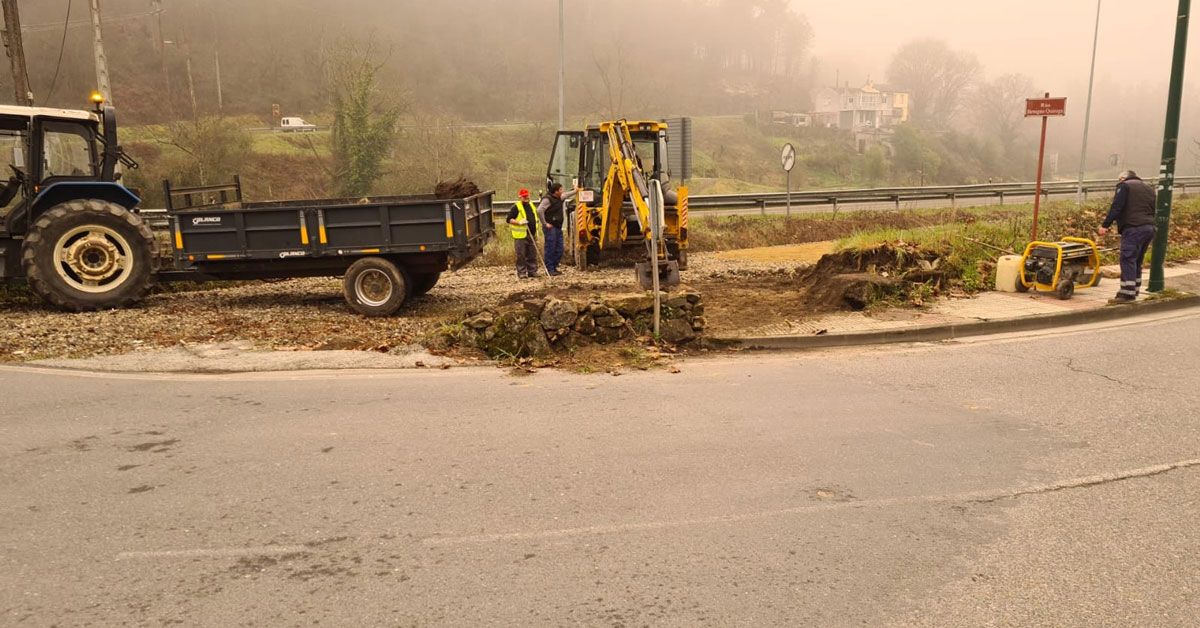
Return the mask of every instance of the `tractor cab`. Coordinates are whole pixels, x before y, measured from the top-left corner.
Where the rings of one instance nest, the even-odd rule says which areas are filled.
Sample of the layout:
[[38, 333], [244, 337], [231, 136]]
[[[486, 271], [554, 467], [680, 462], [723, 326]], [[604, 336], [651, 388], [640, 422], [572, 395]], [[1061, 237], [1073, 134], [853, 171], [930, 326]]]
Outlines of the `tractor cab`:
[[134, 303], [147, 293], [154, 279], [153, 234], [135, 211], [141, 199], [119, 183], [118, 165], [136, 169], [137, 163], [123, 153], [118, 143], [115, 110], [96, 93], [92, 111], [12, 106], [0, 107], [0, 282], [25, 281], [33, 292], [54, 306], [73, 311], [106, 309]]
[[3, 235], [22, 235], [41, 212], [60, 203], [83, 195], [110, 201], [131, 210], [138, 203], [137, 197], [119, 184], [118, 162], [135, 169], [137, 163], [123, 154], [118, 144], [115, 109], [102, 106], [103, 100], [97, 99], [97, 108], [93, 111], [14, 106], [0, 106], [0, 215]]

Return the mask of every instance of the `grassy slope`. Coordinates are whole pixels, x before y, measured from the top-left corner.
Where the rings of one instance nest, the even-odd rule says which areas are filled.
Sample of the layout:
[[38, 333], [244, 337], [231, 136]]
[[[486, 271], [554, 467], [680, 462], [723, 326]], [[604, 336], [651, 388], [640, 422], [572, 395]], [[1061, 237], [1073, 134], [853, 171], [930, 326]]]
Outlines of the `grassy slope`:
[[[866, 185], [871, 183], [859, 176], [861, 158], [852, 154], [846, 138], [824, 130], [775, 127], [760, 128], [740, 118], [699, 118], [695, 120], [694, 175], [690, 183], [693, 194], [716, 194], [784, 190], [785, 178], [778, 161], [781, 145], [791, 141], [798, 149], [800, 162], [793, 174], [794, 189]], [[400, 131], [395, 150], [384, 165], [384, 175], [376, 186], [379, 192], [404, 194], [429, 192], [438, 181], [465, 176], [485, 189], [495, 189], [502, 198], [514, 198], [519, 188], [541, 188], [555, 134], [552, 125], [439, 129], [417, 128], [409, 121]], [[251, 133], [253, 154], [243, 173], [247, 189], [257, 193], [322, 195], [325, 191], [313, 188], [312, 180], [329, 178], [324, 171], [329, 161], [329, 133], [292, 134], [258, 131]], [[187, 164], [177, 149], [161, 142], [168, 135], [162, 126], [125, 128], [123, 140], [133, 155], [147, 161]], [[276, 169], [290, 172], [306, 182], [301, 186], [288, 186], [285, 179], [275, 176]], [[167, 174], [155, 163], [146, 163], [148, 182]], [[258, 119], [237, 120], [244, 129], [263, 125]], [[252, 176], [268, 177], [271, 181], [256, 186]]]

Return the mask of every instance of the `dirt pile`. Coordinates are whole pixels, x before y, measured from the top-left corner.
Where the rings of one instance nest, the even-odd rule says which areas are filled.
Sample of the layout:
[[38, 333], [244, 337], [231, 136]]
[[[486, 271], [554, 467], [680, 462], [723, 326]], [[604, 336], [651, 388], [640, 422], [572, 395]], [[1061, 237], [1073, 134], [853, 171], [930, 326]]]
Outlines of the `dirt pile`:
[[476, 184], [462, 177], [452, 181], [443, 181], [438, 183], [435, 187], [434, 195], [438, 199], [461, 199], [470, 197], [480, 193], [480, 190]]
[[893, 298], [909, 299], [917, 286], [919, 292], [931, 291], [935, 292], [946, 288], [950, 279], [943, 266], [941, 253], [901, 243], [889, 243], [867, 250], [846, 250], [826, 255], [815, 265], [800, 274], [798, 283], [803, 286], [805, 303], [814, 312], [848, 309], [860, 311], [877, 302]]

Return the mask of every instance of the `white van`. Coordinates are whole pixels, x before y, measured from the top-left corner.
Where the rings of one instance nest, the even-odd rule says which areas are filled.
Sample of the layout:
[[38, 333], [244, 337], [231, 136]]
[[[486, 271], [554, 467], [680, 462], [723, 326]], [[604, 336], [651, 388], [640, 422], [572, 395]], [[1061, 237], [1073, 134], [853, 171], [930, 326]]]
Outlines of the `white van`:
[[280, 123], [280, 129], [284, 132], [313, 132], [317, 130], [316, 126], [299, 117], [282, 117]]

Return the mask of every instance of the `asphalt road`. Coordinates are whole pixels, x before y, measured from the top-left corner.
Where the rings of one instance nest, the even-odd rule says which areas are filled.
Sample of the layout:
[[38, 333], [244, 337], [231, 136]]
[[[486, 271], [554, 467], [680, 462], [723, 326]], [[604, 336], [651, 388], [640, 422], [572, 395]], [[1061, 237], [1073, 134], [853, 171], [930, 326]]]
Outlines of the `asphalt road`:
[[655, 372], [612, 377], [544, 373], [521, 378], [493, 368], [403, 373], [147, 377], [0, 370], [0, 625], [616, 625], [896, 625], [1195, 626], [1200, 601], [1200, 316], [1158, 322], [1046, 336], [944, 345], [687, 361], [679, 374]]

